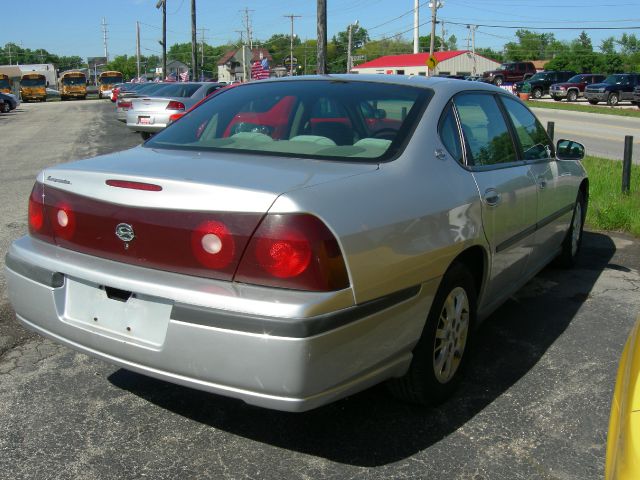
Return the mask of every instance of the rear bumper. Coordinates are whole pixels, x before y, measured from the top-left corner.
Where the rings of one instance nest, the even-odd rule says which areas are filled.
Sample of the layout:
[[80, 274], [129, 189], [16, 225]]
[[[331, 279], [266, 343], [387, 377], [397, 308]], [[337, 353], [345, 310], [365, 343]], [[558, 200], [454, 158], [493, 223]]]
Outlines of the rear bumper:
[[[434, 281], [360, 305], [354, 305], [351, 290], [323, 293], [299, 292], [218, 281], [141, 268], [88, 256], [24, 237], [14, 242], [7, 255], [6, 272], [9, 296], [19, 321], [35, 331], [80, 351], [134, 371], [171, 382], [214, 393], [237, 398], [254, 405], [286, 411], [305, 411], [333, 401], [406, 371], [411, 359], [411, 350], [419, 337], [437, 285]], [[108, 298], [105, 286], [133, 292], [132, 296], [125, 301]]]

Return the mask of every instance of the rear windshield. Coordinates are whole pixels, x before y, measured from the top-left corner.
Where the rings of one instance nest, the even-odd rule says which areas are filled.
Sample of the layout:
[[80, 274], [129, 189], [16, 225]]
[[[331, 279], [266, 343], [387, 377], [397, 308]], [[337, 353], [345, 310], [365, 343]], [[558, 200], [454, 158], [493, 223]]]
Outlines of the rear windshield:
[[223, 90], [170, 127], [164, 130], [145, 143], [145, 147], [247, 152], [270, 155], [352, 160], [384, 160], [398, 152], [408, 138], [432, 95], [431, 90], [413, 87], [366, 82], [311, 80], [307, 81], [258, 82]]
[[158, 96], [177, 97], [190, 97], [202, 86], [197, 84], [187, 84], [173, 83], [164, 85], [159, 89], [154, 91], [154, 95]]
[[44, 86], [46, 82], [45, 78], [27, 78], [21, 80], [21, 85], [24, 86], [30, 87], [37, 86]]

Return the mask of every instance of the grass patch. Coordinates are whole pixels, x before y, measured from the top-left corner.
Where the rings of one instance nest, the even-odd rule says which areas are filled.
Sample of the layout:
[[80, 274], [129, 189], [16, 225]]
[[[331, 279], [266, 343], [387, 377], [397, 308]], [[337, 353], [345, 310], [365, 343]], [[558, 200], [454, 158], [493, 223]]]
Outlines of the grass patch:
[[580, 104], [563, 102], [553, 102], [553, 103], [534, 101], [530, 101], [526, 104], [531, 108], [542, 108], [556, 110], [562, 110], [584, 112], [595, 113], [609, 115], [640, 118], [640, 109], [636, 107], [632, 109], [613, 107], [605, 107], [593, 106], [588, 104], [584, 105]]
[[632, 165], [630, 188], [630, 194], [621, 194], [622, 170], [622, 162], [595, 157], [586, 157], [582, 162], [589, 176], [589, 204], [586, 222], [589, 227], [600, 230], [608, 230], [626, 232], [640, 238], [640, 166]]

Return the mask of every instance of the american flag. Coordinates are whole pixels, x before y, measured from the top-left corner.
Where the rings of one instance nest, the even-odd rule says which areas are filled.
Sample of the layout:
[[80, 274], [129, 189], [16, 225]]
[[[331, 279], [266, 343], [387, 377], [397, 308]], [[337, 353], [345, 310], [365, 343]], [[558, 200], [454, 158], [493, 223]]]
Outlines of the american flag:
[[187, 71], [180, 73], [180, 81], [185, 82], [189, 80], [189, 72]]
[[251, 69], [251, 79], [256, 80], [266, 79], [270, 77], [269, 63], [267, 58], [262, 58], [262, 60], [254, 62]]

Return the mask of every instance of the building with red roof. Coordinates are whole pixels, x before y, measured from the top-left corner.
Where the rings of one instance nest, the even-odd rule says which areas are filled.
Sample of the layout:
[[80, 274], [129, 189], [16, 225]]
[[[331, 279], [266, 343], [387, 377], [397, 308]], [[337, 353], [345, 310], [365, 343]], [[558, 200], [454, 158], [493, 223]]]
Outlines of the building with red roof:
[[429, 72], [427, 65], [429, 53], [390, 55], [380, 57], [353, 67], [352, 72], [357, 73], [416, 75], [479, 75], [486, 71], [496, 69], [500, 63], [466, 50], [433, 52], [438, 63], [433, 71]]

